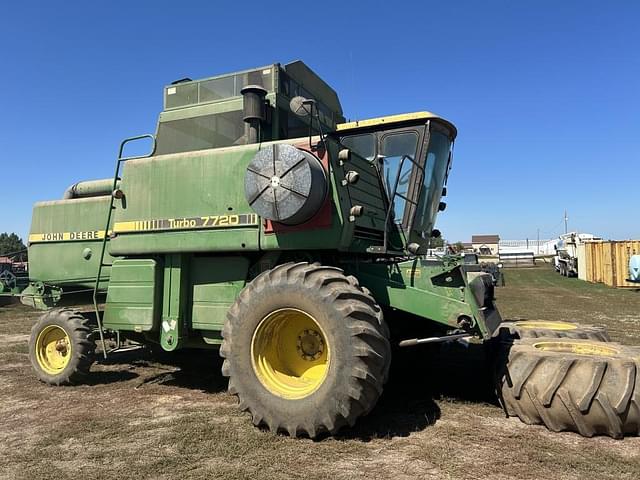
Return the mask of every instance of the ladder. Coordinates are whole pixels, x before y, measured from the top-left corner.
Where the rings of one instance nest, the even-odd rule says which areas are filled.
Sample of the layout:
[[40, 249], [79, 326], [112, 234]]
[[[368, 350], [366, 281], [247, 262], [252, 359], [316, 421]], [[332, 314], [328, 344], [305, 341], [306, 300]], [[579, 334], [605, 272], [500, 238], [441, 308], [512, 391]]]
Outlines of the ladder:
[[[113, 265], [104, 263], [107, 242], [112, 233], [108, 230], [111, 223], [113, 209], [115, 211], [114, 200], [123, 198], [123, 193], [118, 188], [118, 182], [121, 180], [120, 173], [121, 164], [129, 160], [147, 158], [153, 155], [156, 149], [156, 140], [154, 135], [150, 134], [145, 134], [124, 139], [120, 144], [111, 193], [109, 207], [101, 247], [100, 257], [98, 267], [95, 284], [93, 291], [93, 304], [104, 358], [107, 359], [107, 351], [105, 343], [104, 334], [100, 312], [98, 305], [98, 295], [103, 267], [111, 266]], [[144, 155], [123, 157], [124, 147], [129, 143], [146, 138], [152, 140], [152, 147], [150, 152]]]

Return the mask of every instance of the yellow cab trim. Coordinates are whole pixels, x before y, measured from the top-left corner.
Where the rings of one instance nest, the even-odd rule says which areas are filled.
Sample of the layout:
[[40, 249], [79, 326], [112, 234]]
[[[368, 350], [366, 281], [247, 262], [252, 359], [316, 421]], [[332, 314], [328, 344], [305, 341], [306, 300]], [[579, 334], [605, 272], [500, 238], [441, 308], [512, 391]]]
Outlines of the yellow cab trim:
[[453, 128], [454, 136], [456, 131], [453, 125], [439, 116], [431, 112], [425, 111], [406, 113], [374, 118], [355, 121], [338, 124], [336, 126], [336, 131], [341, 132], [350, 130], [389, 124], [401, 123], [409, 121], [435, 119], [440, 120]]

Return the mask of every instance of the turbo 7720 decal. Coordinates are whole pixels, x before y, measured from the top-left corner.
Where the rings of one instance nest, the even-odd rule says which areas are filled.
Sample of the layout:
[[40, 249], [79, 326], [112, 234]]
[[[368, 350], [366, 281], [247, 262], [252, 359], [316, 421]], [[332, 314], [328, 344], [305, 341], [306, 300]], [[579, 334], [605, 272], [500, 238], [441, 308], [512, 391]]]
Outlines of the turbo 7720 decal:
[[[257, 227], [259, 223], [258, 215], [251, 213], [245, 214], [230, 214], [160, 219], [127, 221], [123, 222], [115, 222], [113, 232], [117, 234], [122, 233], [204, 229], [213, 229], [247, 227]], [[77, 232], [59, 232], [33, 233], [29, 235], [29, 243], [96, 240], [104, 238], [104, 231], [79, 231]]]

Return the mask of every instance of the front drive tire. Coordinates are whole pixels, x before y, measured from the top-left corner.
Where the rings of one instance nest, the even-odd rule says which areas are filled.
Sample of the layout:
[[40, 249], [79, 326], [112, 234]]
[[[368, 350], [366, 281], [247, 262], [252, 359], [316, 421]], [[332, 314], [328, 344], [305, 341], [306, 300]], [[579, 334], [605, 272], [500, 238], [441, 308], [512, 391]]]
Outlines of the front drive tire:
[[82, 382], [87, 376], [95, 355], [95, 344], [91, 338], [92, 330], [87, 319], [80, 313], [68, 308], [60, 308], [50, 310], [44, 314], [32, 328], [29, 344], [29, 357], [34, 370], [39, 380], [50, 385], [68, 385]]
[[229, 378], [229, 392], [237, 396], [241, 409], [250, 411], [254, 425], [268, 427], [273, 433], [286, 432], [291, 436], [305, 435], [314, 438], [324, 433], [334, 434], [345, 425], [353, 426], [357, 418], [368, 413], [375, 405], [381, 393], [388, 371], [391, 352], [387, 330], [379, 307], [366, 289], [361, 288], [354, 277], [346, 277], [341, 269], [303, 262], [280, 265], [260, 275], [244, 288], [228, 313], [220, 353], [224, 357], [223, 374]]

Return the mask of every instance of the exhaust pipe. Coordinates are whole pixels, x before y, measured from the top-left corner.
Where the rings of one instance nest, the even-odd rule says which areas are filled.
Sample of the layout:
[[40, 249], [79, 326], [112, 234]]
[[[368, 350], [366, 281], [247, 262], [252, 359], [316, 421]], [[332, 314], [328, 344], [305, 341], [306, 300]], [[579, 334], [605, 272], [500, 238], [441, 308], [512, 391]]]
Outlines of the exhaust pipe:
[[258, 143], [260, 140], [260, 130], [261, 124], [266, 120], [266, 108], [264, 99], [268, 91], [259, 85], [249, 85], [242, 88], [241, 93], [243, 96], [243, 119], [245, 123], [245, 138], [247, 144]]

